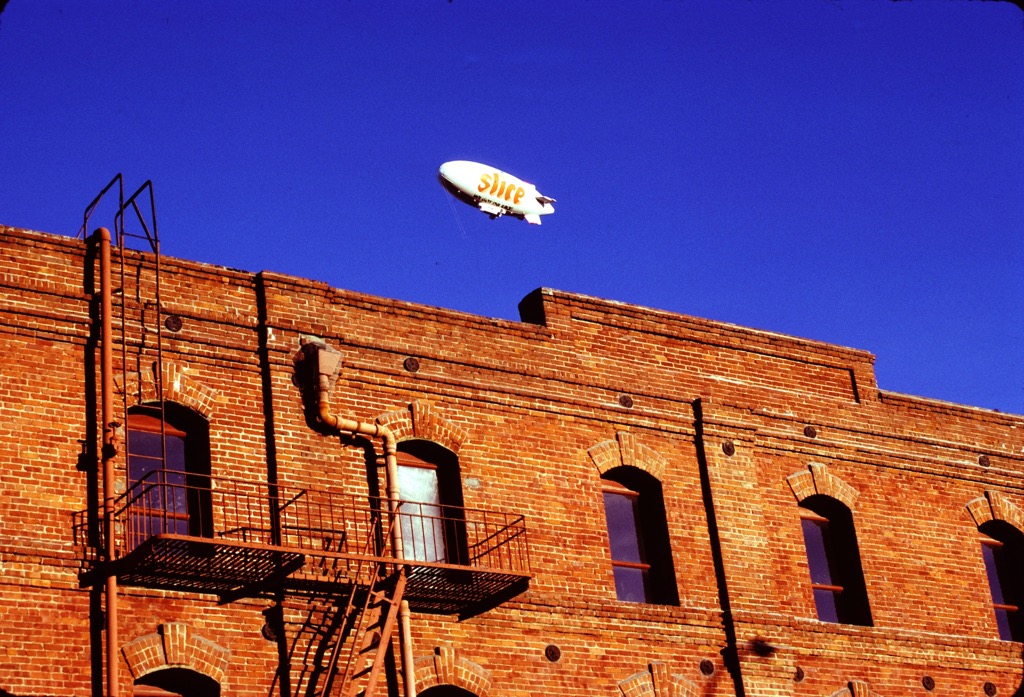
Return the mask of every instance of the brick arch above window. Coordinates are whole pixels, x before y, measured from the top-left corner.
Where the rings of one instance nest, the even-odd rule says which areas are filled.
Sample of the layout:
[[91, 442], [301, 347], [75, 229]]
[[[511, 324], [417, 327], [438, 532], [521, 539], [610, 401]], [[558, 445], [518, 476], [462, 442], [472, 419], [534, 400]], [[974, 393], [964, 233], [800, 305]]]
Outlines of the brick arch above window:
[[158, 631], [138, 638], [122, 646], [121, 652], [135, 681], [152, 672], [168, 668], [185, 668], [207, 676], [223, 686], [230, 658], [229, 650], [197, 634], [185, 622], [159, 624]]
[[787, 477], [787, 481], [798, 502], [801, 502], [813, 495], [824, 495], [840, 501], [852, 511], [859, 495], [859, 491], [838, 477], [830, 473], [825, 465], [813, 463], [808, 466], [808, 471], [795, 473]]
[[440, 685], [452, 685], [472, 693], [478, 697], [487, 697], [491, 684], [491, 673], [474, 662], [459, 655], [458, 650], [449, 642], [434, 648], [432, 654], [414, 659], [414, 669], [418, 693]]
[[631, 466], [646, 472], [661, 482], [667, 470], [668, 461], [652, 449], [638, 441], [634, 434], [627, 432], [617, 432], [614, 440], [604, 441], [588, 449], [588, 454], [602, 476], [612, 469], [622, 466]]
[[827, 696], [830, 697], [881, 697], [878, 692], [873, 691], [865, 681], [856, 680], [848, 682], [848, 686]]
[[974, 499], [967, 503], [966, 507], [978, 527], [987, 522], [994, 520], [1003, 521], [1024, 532], [1024, 511], [1014, 503], [1002, 492], [995, 490], [986, 490], [983, 496]]
[[670, 674], [668, 664], [662, 661], [651, 661], [648, 665], [647, 670], [637, 673], [619, 682], [617, 686], [623, 697], [699, 697], [700, 692], [697, 686], [693, 683], [680, 676]]
[[457, 454], [468, 439], [467, 431], [437, 413], [432, 405], [418, 399], [405, 408], [385, 413], [377, 417], [377, 423], [387, 427], [399, 442], [411, 439], [429, 440], [440, 445]]
[[[191, 409], [209, 420], [212, 415], [215, 405], [223, 400], [221, 394], [192, 377], [188, 366], [166, 361], [163, 366], [163, 392], [164, 400], [178, 403]], [[121, 395], [127, 394], [127, 401], [129, 406], [154, 402], [158, 401], [156, 372], [155, 367], [140, 372], [115, 374], [116, 391]]]

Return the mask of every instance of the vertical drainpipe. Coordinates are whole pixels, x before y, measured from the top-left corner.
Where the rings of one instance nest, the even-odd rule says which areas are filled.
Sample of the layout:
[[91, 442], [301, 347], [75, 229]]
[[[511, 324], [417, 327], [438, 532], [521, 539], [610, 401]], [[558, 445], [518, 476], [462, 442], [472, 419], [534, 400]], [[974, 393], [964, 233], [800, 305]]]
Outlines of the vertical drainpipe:
[[732, 610], [720, 530], [714, 503], [713, 489], [706, 449], [704, 426], [705, 422], [702, 399], [698, 398], [692, 404], [694, 419], [694, 428], [702, 498], [707, 519], [713, 565], [722, 615], [722, 621], [726, 644], [722, 654], [724, 664], [733, 681], [735, 696], [746, 697], [734, 617]]
[[[100, 245], [101, 307], [101, 390], [103, 501], [105, 564], [112, 564], [115, 552], [114, 508], [115, 493], [114, 480], [114, 459], [117, 449], [113, 411], [112, 314], [111, 265], [111, 236], [108, 229], [100, 227], [97, 233]], [[106, 679], [108, 697], [118, 697], [119, 691], [118, 667], [118, 590], [116, 574], [109, 574], [105, 580]]]
[[[312, 342], [306, 345], [315, 347], [316, 351], [318, 407], [318, 417], [321, 423], [331, 428], [349, 433], [381, 438], [385, 454], [388, 506], [392, 522], [397, 520], [400, 492], [398, 483], [397, 445], [394, 435], [387, 427], [379, 424], [337, 417], [331, 410], [330, 393], [340, 368], [340, 354], [319, 342]], [[404, 697], [416, 697], [413, 649], [411, 630], [411, 612], [407, 601], [401, 600], [399, 612], [400, 651], [403, 679]], [[404, 564], [404, 543], [400, 524], [394, 524], [391, 530], [392, 552], [399, 566]]]

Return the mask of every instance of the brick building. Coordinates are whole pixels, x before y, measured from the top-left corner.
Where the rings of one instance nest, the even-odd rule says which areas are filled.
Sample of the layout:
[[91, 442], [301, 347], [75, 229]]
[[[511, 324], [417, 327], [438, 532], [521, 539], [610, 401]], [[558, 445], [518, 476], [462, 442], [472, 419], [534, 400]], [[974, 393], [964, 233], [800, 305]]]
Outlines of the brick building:
[[[162, 258], [158, 286], [154, 254], [112, 250], [111, 329], [104, 335], [99, 243], [0, 227], [0, 695], [6, 697], [133, 695], [348, 695], [375, 685], [376, 694], [592, 697], [1014, 695], [1022, 685], [1020, 593], [1024, 544], [1024, 418], [878, 390], [868, 352], [552, 290], [534, 290], [520, 303], [521, 322], [497, 320], [338, 290], [315, 281]], [[113, 417], [105, 420], [104, 337], [109, 344]]]

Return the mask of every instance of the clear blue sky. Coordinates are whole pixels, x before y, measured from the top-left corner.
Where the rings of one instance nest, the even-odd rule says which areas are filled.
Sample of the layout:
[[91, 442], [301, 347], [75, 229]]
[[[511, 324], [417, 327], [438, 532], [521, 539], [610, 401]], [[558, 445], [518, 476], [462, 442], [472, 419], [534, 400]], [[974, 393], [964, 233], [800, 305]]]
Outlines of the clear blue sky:
[[[1021, 414], [1024, 402], [1024, 11], [1009, 2], [845, 0], [510, 1], [420, 0], [407, 2], [10, 0], [0, 17], [0, 223], [74, 236], [85, 206], [118, 171], [132, 188], [152, 179], [164, 254], [252, 271], [265, 269], [325, 281], [333, 286], [493, 317], [517, 319], [516, 303], [535, 286], [551, 287], [870, 350], [881, 388]], [[494, 221], [449, 197], [435, 179], [438, 165], [453, 158], [486, 162], [513, 173], [559, 201], [540, 228], [508, 217]], [[112, 224], [112, 212], [101, 209], [93, 225]]]

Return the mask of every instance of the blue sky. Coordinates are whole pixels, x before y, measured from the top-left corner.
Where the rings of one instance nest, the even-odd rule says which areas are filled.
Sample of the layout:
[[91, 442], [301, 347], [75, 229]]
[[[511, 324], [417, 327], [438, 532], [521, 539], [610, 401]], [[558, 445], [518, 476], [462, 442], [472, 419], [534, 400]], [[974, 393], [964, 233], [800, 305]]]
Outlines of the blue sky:
[[[1024, 10], [1008, 2], [845, 0], [698, 0], [617, 2], [347, 1], [334, 2], [10, 0], [0, 16], [0, 224], [74, 236], [86, 205], [118, 171], [131, 189], [152, 179], [164, 254], [251, 271], [263, 269], [321, 280], [337, 287], [493, 317], [516, 319], [518, 300], [539, 285], [870, 350], [882, 389], [1024, 414]], [[509, 218], [493, 220], [446, 195], [435, 178], [438, 165], [454, 158], [480, 161], [510, 171], [559, 201], [540, 228]], [[113, 211], [101, 208], [90, 226], [112, 225]]]

